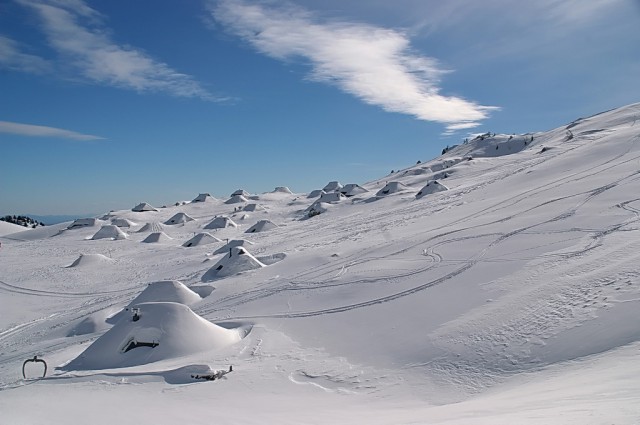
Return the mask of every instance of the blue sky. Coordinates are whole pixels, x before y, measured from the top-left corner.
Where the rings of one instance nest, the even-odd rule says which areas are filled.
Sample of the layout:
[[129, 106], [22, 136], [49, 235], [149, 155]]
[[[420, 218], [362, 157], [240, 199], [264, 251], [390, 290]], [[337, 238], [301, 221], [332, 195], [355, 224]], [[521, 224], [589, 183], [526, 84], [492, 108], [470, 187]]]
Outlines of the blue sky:
[[201, 191], [223, 198], [239, 187], [256, 194], [284, 185], [299, 193], [322, 187], [330, 180], [362, 183], [438, 155], [444, 146], [457, 143], [471, 133], [490, 131], [512, 133], [548, 130], [577, 118], [640, 100], [640, 2], [633, 0], [535, 0], [527, 3], [502, 0], [419, 0], [317, 1], [169, 0], [103, 1], [61, 0], [6, 0], [0, 3], [0, 213], [65, 214], [97, 213], [131, 207], [143, 200], [157, 206], [194, 198]]

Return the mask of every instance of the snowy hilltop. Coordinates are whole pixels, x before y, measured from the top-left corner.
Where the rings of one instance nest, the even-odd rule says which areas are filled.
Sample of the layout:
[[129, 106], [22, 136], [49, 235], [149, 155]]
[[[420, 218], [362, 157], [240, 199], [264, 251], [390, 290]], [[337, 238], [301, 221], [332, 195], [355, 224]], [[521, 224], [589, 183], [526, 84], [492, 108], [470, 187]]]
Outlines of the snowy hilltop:
[[309, 193], [293, 193], [285, 186], [256, 195], [241, 189], [220, 199], [196, 191], [184, 201], [160, 209], [143, 202], [126, 210], [35, 229], [0, 227], [0, 422], [13, 423], [137, 423], [172, 424], [176, 423], [513, 424], [640, 424], [640, 268], [640, 103], [581, 119], [549, 131], [516, 135], [488, 133], [469, 138], [431, 161], [425, 161], [369, 182], [340, 182], [327, 175], [327, 185]]

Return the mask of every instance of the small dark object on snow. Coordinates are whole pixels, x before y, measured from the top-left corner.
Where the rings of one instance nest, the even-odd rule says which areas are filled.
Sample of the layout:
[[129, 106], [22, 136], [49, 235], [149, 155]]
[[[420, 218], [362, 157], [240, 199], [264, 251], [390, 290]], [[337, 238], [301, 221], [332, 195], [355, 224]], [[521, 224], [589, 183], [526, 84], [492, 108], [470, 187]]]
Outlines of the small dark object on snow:
[[36, 363], [36, 362], [45, 364], [44, 365], [44, 371], [42, 377], [43, 379], [46, 375], [47, 369], [47, 363], [42, 359], [38, 359], [37, 355], [36, 355], [32, 358], [34, 359], [29, 359], [25, 360], [23, 364], [22, 369], [23, 378], [27, 379], [26, 378], [25, 371], [25, 367], [27, 363], [32, 362]]
[[230, 366], [228, 371], [220, 370], [210, 374], [200, 375], [191, 375], [191, 378], [201, 380], [213, 381], [221, 378], [225, 375], [233, 371], [233, 370], [232, 366]]

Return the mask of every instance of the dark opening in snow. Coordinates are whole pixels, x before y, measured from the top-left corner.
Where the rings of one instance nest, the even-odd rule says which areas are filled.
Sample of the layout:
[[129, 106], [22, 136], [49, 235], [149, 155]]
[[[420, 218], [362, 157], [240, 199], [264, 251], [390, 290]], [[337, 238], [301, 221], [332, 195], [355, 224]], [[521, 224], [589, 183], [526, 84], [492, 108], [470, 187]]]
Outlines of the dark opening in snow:
[[155, 342], [146, 342], [131, 340], [126, 346], [123, 351], [125, 353], [133, 349], [141, 347], [149, 347], [153, 348], [159, 345], [159, 343]]

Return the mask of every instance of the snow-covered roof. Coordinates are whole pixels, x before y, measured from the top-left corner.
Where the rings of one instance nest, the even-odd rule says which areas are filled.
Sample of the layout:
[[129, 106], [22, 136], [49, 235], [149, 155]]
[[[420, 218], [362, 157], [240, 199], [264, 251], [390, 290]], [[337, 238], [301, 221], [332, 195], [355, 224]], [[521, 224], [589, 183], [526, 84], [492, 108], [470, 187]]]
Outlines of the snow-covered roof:
[[127, 239], [127, 234], [123, 232], [120, 228], [114, 225], [104, 225], [90, 238], [94, 240], [103, 239], [111, 239], [118, 240]]
[[261, 232], [272, 229], [278, 227], [276, 224], [269, 220], [265, 219], [266, 220], [261, 220], [256, 223], [248, 229], [247, 228], [246, 233], [254, 233]]
[[237, 225], [231, 218], [224, 216], [219, 216], [214, 218], [211, 222], [204, 226], [204, 229], [213, 229], [231, 227], [237, 227]]
[[182, 246], [187, 247], [191, 247], [219, 242], [221, 242], [220, 239], [206, 232], [202, 232], [204, 233], [199, 233], [184, 243]]
[[182, 212], [179, 212], [166, 221], [165, 220], [164, 224], [169, 225], [181, 224], [185, 223], [196, 220], [187, 214]]
[[207, 282], [218, 278], [237, 274], [241, 272], [258, 269], [266, 266], [258, 260], [243, 247], [237, 246], [232, 248], [231, 248], [229, 253], [224, 255], [221, 259], [202, 276], [202, 281]]
[[142, 203], [141, 203], [132, 208], [132, 211], [137, 212], [152, 211], [156, 211], [158, 210], [149, 204], [144, 202]]

